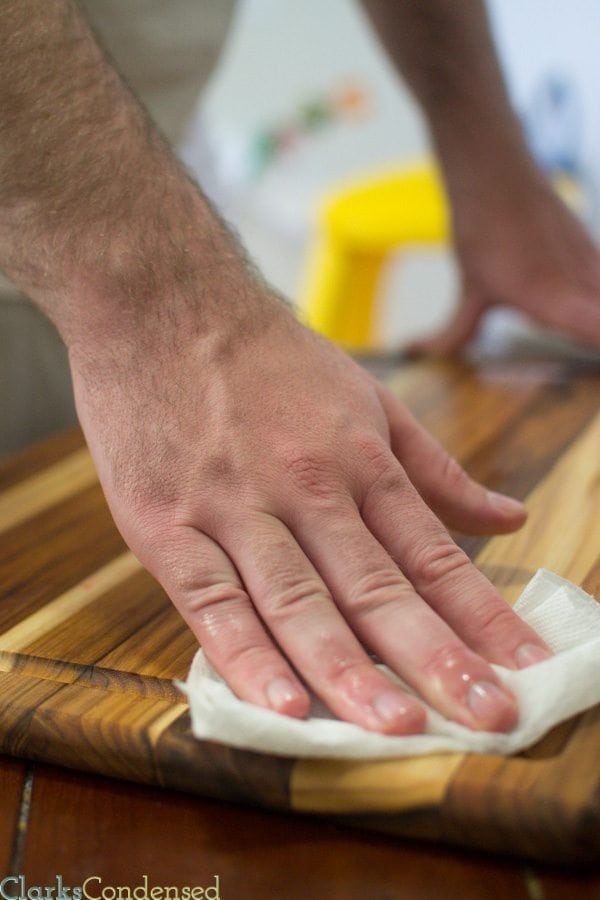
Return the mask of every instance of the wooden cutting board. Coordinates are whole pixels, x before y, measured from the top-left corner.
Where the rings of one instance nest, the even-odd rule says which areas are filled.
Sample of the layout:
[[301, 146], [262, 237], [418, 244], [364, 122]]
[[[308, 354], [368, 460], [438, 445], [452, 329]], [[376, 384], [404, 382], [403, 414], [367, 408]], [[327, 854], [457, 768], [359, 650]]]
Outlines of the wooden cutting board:
[[[298, 761], [231, 749], [192, 738], [186, 702], [171, 681], [185, 676], [197, 646], [160, 587], [126, 549], [111, 520], [81, 436], [74, 432], [52, 440], [0, 466], [0, 752], [247, 804], [324, 816], [362, 827], [558, 862], [597, 860], [600, 855], [600, 708], [558, 727], [532, 750], [513, 758], [468, 754], [449, 754], [382, 762]], [[445, 364], [420, 363], [403, 367], [392, 377], [391, 386], [473, 474], [490, 486], [527, 499], [530, 515], [527, 525], [516, 535], [489, 540], [464, 538], [458, 540], [511, 603], [539, 566], [546, 566], [600, 597], [600, 379], [590, 366], [542, 361], [525, 363]]]

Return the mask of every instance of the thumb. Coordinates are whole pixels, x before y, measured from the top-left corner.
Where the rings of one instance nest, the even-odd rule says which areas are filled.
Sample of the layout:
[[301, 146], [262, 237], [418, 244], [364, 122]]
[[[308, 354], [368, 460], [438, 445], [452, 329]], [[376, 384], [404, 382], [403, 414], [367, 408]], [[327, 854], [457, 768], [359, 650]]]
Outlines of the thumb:
[[480, 291], [464, 288], [458, 309], [451, 320], [442, 330], [430, 337], [412, 343], [407, 349], [409, 353], [442, 356], [450, 355], [458, 351], [473, 337], [477, 330], [481, 319], [489, 304], [483, 300]]

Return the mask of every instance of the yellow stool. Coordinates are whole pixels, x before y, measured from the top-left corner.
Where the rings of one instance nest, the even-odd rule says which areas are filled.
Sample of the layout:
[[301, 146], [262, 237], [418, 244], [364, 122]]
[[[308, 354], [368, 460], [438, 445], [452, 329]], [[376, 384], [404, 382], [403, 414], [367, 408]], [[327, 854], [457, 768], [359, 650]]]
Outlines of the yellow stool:
[[424, 164], [417, 167], [390, 171], [328, 195], [321, 211], [319, 235], [308, 262], [306, 287], [301, 302], [307, 324], [350, 351], [369, 351], [377, 348], [377, 337], [374, 333], [374, 313], [380, 274], [387, 255], [409, 244], [440, 244], [448, 239], [449, 230], [447, 206], [440, 177], [433, 164]]

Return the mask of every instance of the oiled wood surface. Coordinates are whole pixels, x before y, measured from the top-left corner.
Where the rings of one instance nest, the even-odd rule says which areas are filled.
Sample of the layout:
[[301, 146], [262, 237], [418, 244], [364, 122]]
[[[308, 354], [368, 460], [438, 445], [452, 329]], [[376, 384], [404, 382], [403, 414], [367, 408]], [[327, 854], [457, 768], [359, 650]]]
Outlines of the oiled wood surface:
[[[107, 884], [129, 884], [133, 876], [148, 872], [155, 884], [207, 884], [214, 873], [220, 874], [224, 900], [302, 900], [306, 898], [344, 900], [368, 900], [380, 898], [465, 898], [474, 897], [526, 900], [528, 895], [521, 868], [471, 855], [458, 855], [446, 849], [404, 846], [386, 838], [320, 823], [174, 795], [126, 784], [115, 794], [97, 779], [43, 769], [36, 777], [23, 869], [31, 883], [43, 883], [57, 871], [68, 872], [72, 882], [90, 875], [90, 859], [98, 862], [97, 870]], [[50, 811], [61, 834], [60, 841], [47, 824]], [[79, 810], [75, 818], [69, 810], [74, 806]]]
[[[223, 900], [329, 900], [487, 900], [569, 900], [579, 896], [596, 900], [600, 895], [600, 873], [531, 865], [443, 847], [405, 841], [287, 815], [269, 813], [36, 764], [22, 844], [10, 867], [0, 869], [1, 875], [22, 874], [30, 885], [54, 884], [57, 873], [62, 874], [65, 884], [78, 885], [91, 875], [99, 875], [105, 885], [138, 885], [146, 873], [151, 885], [203, 885], [219, 873]], [[11, 762], [0, 758], [0, 771]]]
[[[128, 554], [112, 524], [97, 486], [90, 478], [77, 434], [53, 441], [0, 468], [0, 689], [0, 732], [4, 753], [229, 799], [287, 809], [294, 800], [290, 793], [294, 772], [292, 762], [195, 743], [189, 734], [185, 705], [170, 679], [184, 676], [196, 646], [159, 587]], [[413, 364], [396, 374], [394, 388], [472, 473], [493, 488], [536, 499], [532, 512], [536, 542], [526, 537], [506, 551], [489, 543], [480, 557], [482, 567], [511, 598], [539, 565], [546, 565], [597, 590], [600, 570], [589, 550], [598, 521], [593, 508], [582, 511], [589, 541], [582, 562], [575, 545], [553, 565], [563, 535], [557, 533], [552, 508], [569, 500], [555, 493], [570, 471], [570, 458], [577, 463], [567, 494], [585, 498], [594, 479], [594, 417], [598, 410], [599, 382], [591, 369], [517, 363], [474, 371], [462, 364]], [[376, 821], [358, 816], [362, 828], [383, 827], [409, 834], [546, 858], [556, 843], [558, 860], [589, 854], [580, 816], [597, 826], [597, 813], [587, 794], [595, 774], [589, 770], [600, 754], [599, 722], [590, 715], [550, 736], [540, 754], [509, 761], [466, 758], [447, 778], [435, 803], [416, 803], [409, 816]], [[311, 834], [290, 840], [316, 844], [318, 834], [346, 842], [353, 860], [358, 845], [388, 855], [398, 838], [365, 837], [323, 822], [314, 824], [133, 786], [129, 787], [42, 767], [36, 776], [22, 865], [60, 860], [59, 833], [46, 833], [47, 856], [40, 852], [46, 807], [57, 813], [60, 791], [78, 792], [84, 784], [124, 805], [131, 829], [151, 845], [157, 822], [140, 831], [138, 804], [181, 810], [213, 810], [215, 821], [242, 822], [252, 834], [274, 822], [272, 834]], [[557, 834], [539, 835], [545, 821], [534, 813], [526, 824], [526, 838], [509, 833], [515, 800], [524, 784], [536, 808], [564, 795], [565, 772], [587, 772], [583, 792], [573, 791], [565, 817], [553, 815]], [[414, 892], [402, 894], [375, 881], [372, 896], [455, 896], [436, 892], [429, 873], [420, 894], [416, 885], [441, 851], [401, 847], [405, 858], [416, 852]], [[466, 871], [493, 866], [501, 896], [530, 896], [540, 885], [526, 886], [522, 870], [469, 860]], [[23, 769], [1, 768], [2, 794], [14, 805], [23, 789]], [[280, 868], [283, 888], [231, 896], [295, 896], [290, 860]], [[319, 892], [316, 878], [311, 896], [364, 896], [349, 878], [345, 893]], [[461, 537], [460, 541], [474, 556], [484, 541]], [[92, 840], [96, 827], [78, 837], [93, 855]], [[190, 852], [189, 843], [172, 838], [181, 856]], [[495, 824], [496, 806], [504, 809], [500, 834]], [[40, 497], [40, 485], [52, 495], [48, 509]], [[69, 827], [80, 829], [70, 802]], [[367, 856], [360, 865], [356, 856], [356, 877], [368, 865]], [[212, 843], [209, 856], [225, 860]], [[442, 851], [446, 859], [462, 862], [449, 851]], [[213, 814], [203, 818], [203, 835]], [[210, 841], [220, 841], [211, 824]], [[312, 861], [322, 858], [314, 845]], [[11, 831], [10, 814], [2, 827]], [[0, 831], [3, 849], [10, 843]], [[115, 845], [113, 863], [121, 857]], [[560, 828], [571, 832], [566, 842]]]

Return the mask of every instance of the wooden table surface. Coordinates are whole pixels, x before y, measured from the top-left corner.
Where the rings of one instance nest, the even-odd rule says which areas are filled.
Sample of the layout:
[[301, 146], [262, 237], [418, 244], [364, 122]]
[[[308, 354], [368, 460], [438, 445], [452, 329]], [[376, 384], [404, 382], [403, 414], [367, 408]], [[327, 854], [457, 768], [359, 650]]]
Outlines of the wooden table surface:
[[[23, 875], [26, 887], [54, 885], [59, 875], [66, 886], [80, 885], [86, 878], [97, 877], [92, 887], [140, 885], [145, 874], [150, 885], [209, 886], [218, 874], [221, 897], [228, 900], [318, 898], [410, 898], [507, 898], [537, 900], [559, 900], [576, 897], [600, 899], [600, 868], [581, 869], [544, 866], [378, 835], [314, 819], [247, 808], [7, 757], [0, 758], [0, 870], [2, 877]], [[457, 363], [405, 364], [395, 372], [390, 382], [421, 419], [467, 467], [472, 474], [490, 486], [526, 498], [591, 422], [599, 407], [600, 381], [597, 365], [541, 359], [488, 361], [471, 367]], [[5, 489], [57, 462], [80, 446], [80, 435], [69, 432], [0, 465], [0, 489]], [[50, 577], [76, 582], [80, 576], [64, 572], [65, 548], [58, 545], [44, 561]], [[473, 557], [483, 549], [484, 539], [462, 538], [460, 542]], [[11, 564], [0, 552], [0, 582]], [[13, 896], [17, 896], [16, 882], [6, 882]], [[77, 568], [77, 552], [67, 554]]]

